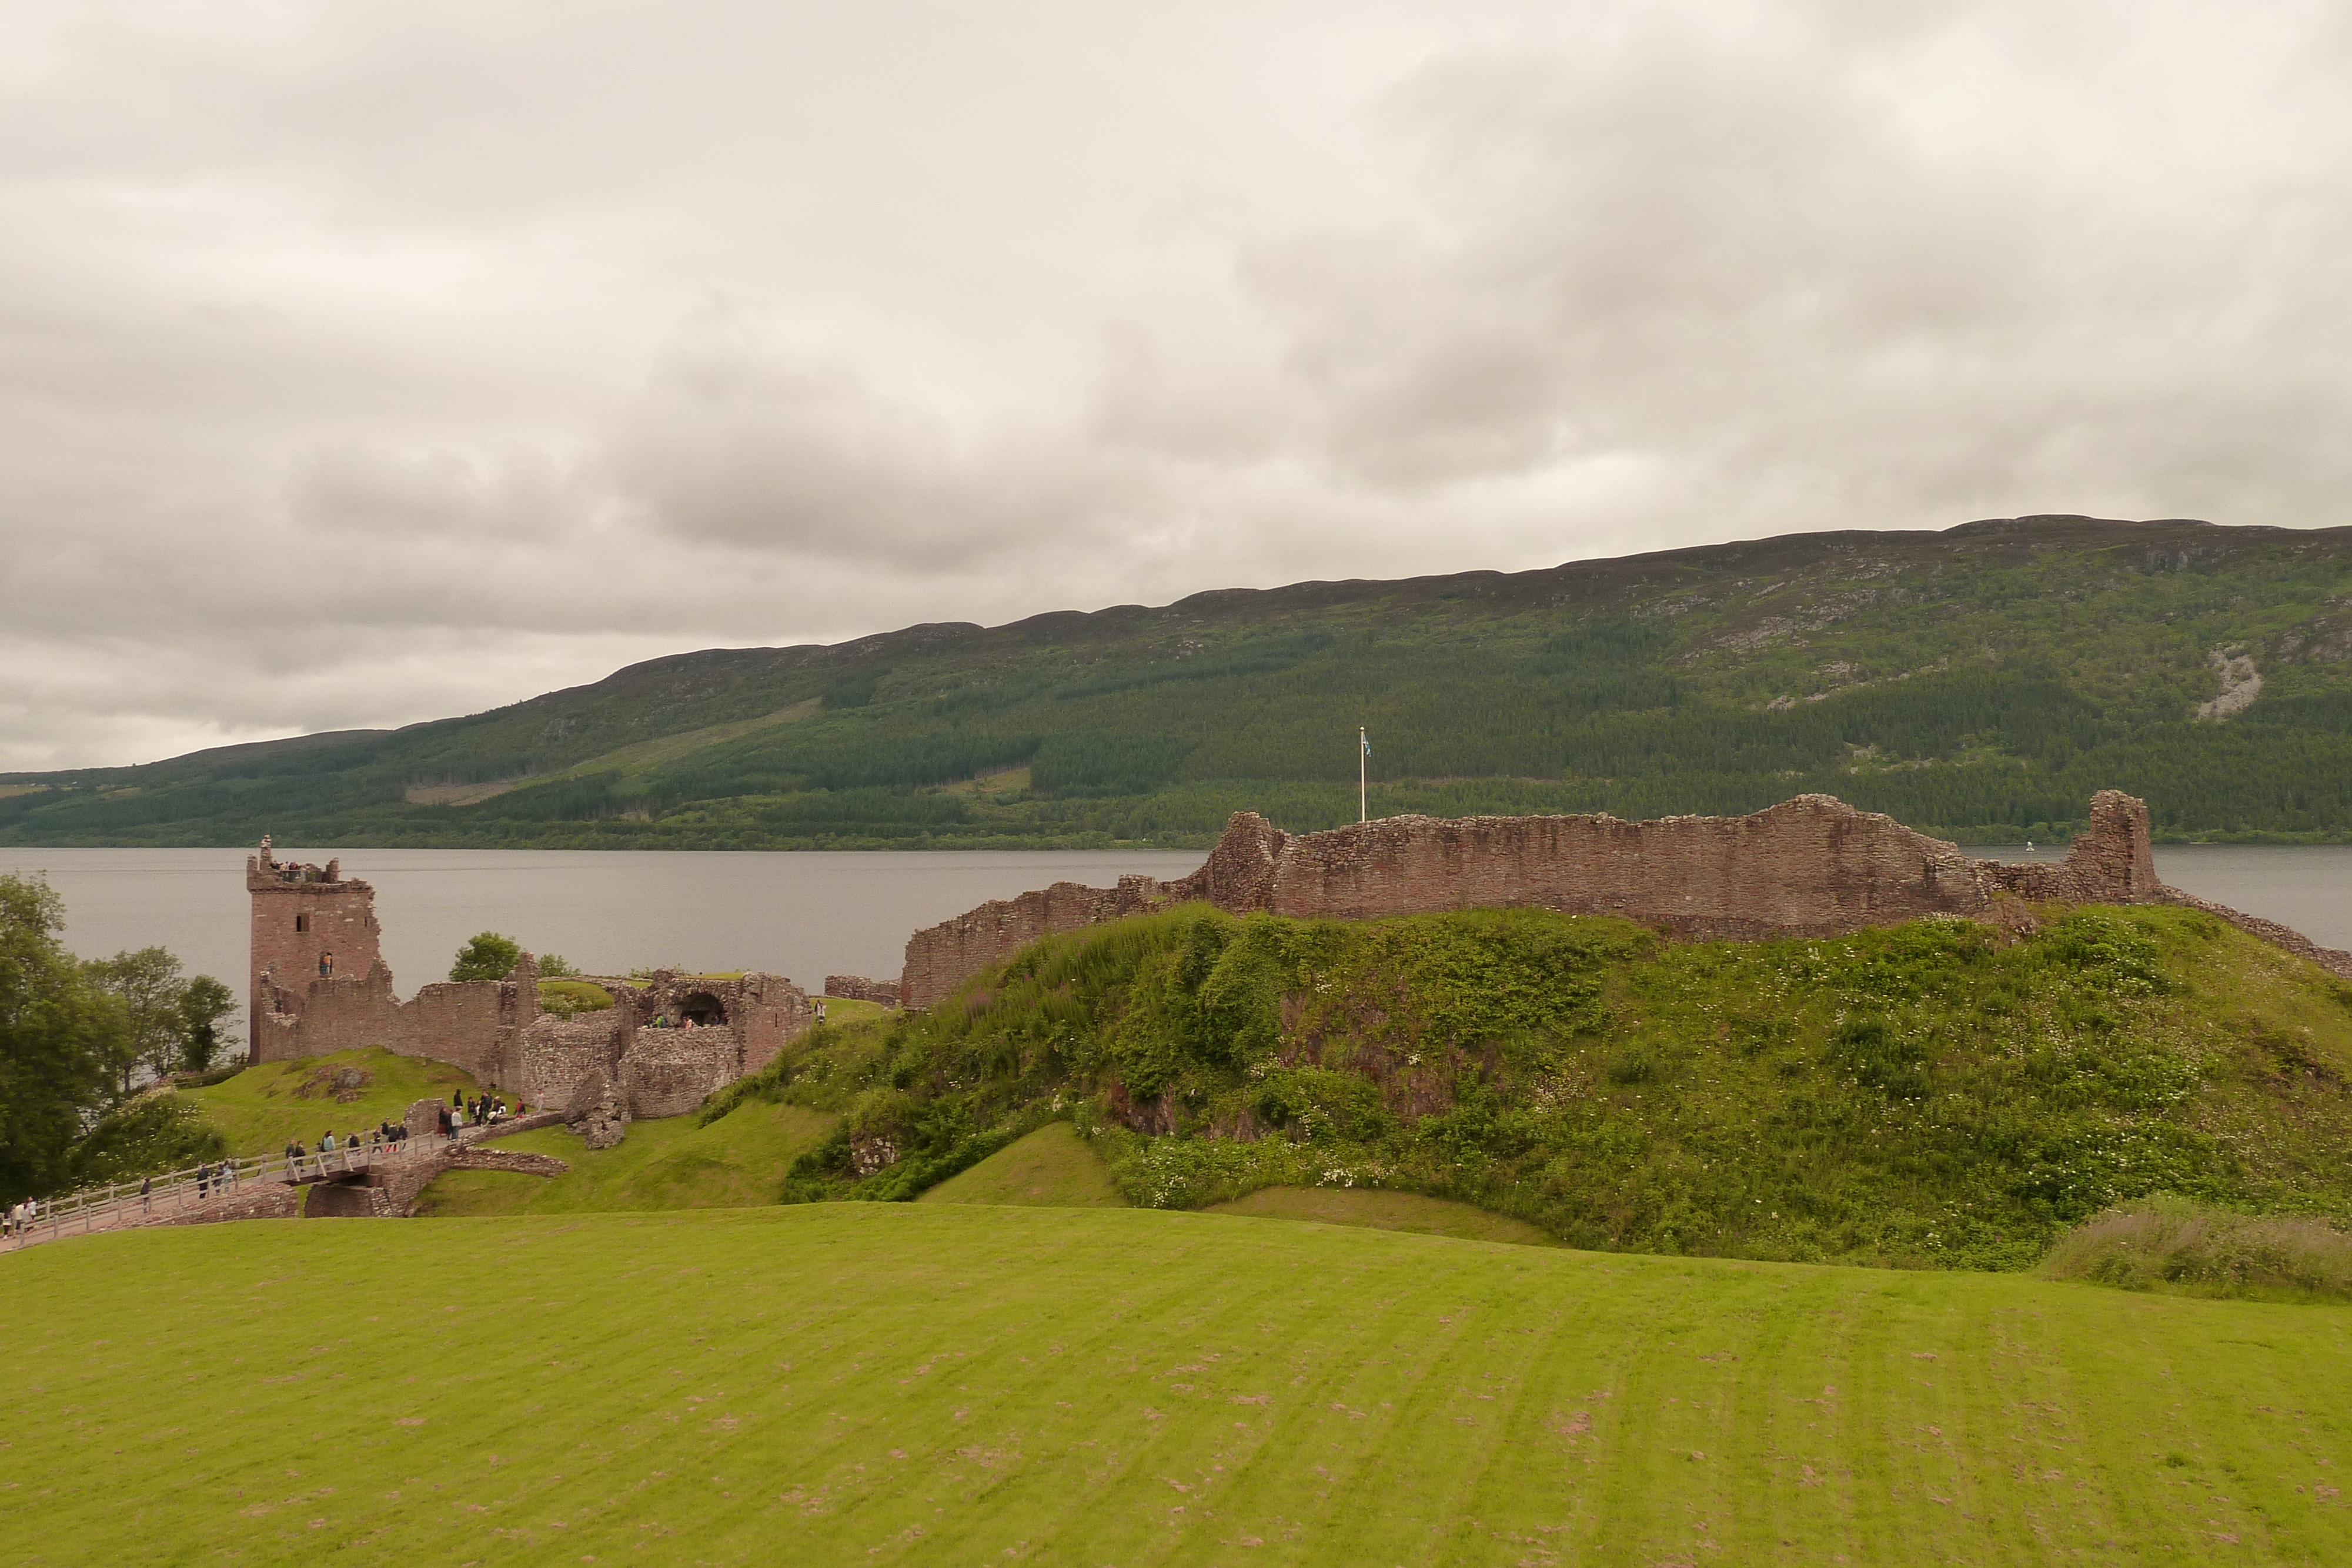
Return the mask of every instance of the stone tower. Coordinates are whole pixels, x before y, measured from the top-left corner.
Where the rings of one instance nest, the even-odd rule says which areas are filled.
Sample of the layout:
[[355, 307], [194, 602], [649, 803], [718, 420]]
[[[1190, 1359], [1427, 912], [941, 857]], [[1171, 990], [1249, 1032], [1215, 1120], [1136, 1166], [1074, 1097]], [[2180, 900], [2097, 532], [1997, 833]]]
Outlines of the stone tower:
[[257, 854], [247, 859], [247, 880], [251, 900], [251, 962], [248, 996], [249, 1049], [257, 1061], [265, 1014], [299, 1009], [311, 983], [324, 976], [362, 977], [380, 961], [380, 929], [373, 906], [373, 890], [366, 882], [341, 879], [339, 860], [323, 866], [278, 862], [266, 835]]

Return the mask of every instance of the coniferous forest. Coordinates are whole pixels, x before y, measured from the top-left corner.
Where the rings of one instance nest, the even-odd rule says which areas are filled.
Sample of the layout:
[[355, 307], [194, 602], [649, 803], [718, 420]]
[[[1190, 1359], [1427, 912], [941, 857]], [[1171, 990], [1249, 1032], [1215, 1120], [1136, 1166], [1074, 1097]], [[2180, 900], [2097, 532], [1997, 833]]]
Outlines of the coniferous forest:
[[1742, 813], [1813, 789], [1963, 841], [2057, 837], [2077, 825], [2094, 789], [2118, 787], [2149, 800], [2159, 838], [2296, 841], [2352, 839], [2352, 532], [2035, 517], [1928, 532], [1811, 534], [1536, 570], [1205, 592], [1168, 606], [1046, 614], [1008, 626], [928, 625], [839, 646], [705, 650], [629, 667], [599, 683], [458, 719], [224, 748], [140, 767], [0, 776], [0, 843], [244, 843], [266, 831], [303, 844], [710, 848], [1204, 845], [1239, 808], [1301, 831], [1354, 820], [1359, 725], [1372, 735], [1373, 813]]

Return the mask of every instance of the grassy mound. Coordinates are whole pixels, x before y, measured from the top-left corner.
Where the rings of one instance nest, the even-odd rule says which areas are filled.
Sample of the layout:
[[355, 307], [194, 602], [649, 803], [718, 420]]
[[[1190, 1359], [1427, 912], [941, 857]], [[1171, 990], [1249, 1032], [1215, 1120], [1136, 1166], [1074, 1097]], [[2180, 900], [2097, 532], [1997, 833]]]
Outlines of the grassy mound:
[[892, 1010], [879, 1003], [856, 998], [824, 998], [827, 1022], [839, 1025], [886, 1019]]
[[2352, 987], [2199, 912], [2165, 907], [2047, 909], [2023, 939], [1970, 922], [1935, 919], [1823, 941], [1672, 944], [1626, 922], [1527, 911], [1479, 912], [1356, 923], [1233, 918], [1195, 906], [1035, 943], [925, 1014], [819, 1029], [719, 1103], [780, 1099], [839, 1114], [835, 1134], [799, 1166], [791, 1190], [797, 1197], [914, 1197], [1058, 1115], [1100, 1134], [1120, 1191], [1143, 1207], [1203, 1207], [1271, 1186], [1387, 1188], [1468, 1202], [1588, 1248], [1935, 1267], [2030, 1268], [2060, 1232], [2117, 1203], [2161, 1191], [2250, 1211], [2352, 1214]]
[[1406, 1193], [1364, 1189], [1268, 1187], [1233, 1201], [1213, 1206], [1207, 1212], [1359, 1227], [1492, 1242], [1549, 1245], [1552, 1239], [1532, 1225], [1465, 1204]]
[[[333, 1130], [339, 1140], [354, 1130], [362, 1131], [387, 1118], [397, 1121], [416, 1099], [469, 1095], [479, 1091], [472, 1077], [458, 1068], [428, 1059], [399, 1055], [378, 1047], [257, 1065], [216, 1084], [179, 1093], [225, 1136], [230, 1152], [240, 1155], [276, 1150], [293, 1138], [313, 1147], [323, 1131]], [[337, 1089], [336, 1079], [342, 1072], [364, 1075], [356, 1088]]]
[[2208, 1296], [2301, 1301], [2352, 1301], [2352, 1235], [2317, 1218], [2259, 1218], [2222, 1211], [2169, 1197], [2160, 1197], [2111, 1210], [2061, 1238], [2043, 1264], [2051, 1278], [2084, 1281], [2127, 1289]]
[[581, 1013], [606, 1010], [614, 1006], [612, 995], [604, 986], [589, 980], [574, 977], [541, 978], [538, 983], [539, 998], [542, 1009], [564, 1018], [574, 1017]]
[[[2335, 1493], [2352, 1458], [2352, 1312], [2144, 1296], [2024, 1279], [1611, 1256], [1143, 1211], [832, 1205], [719, 1212], [362, 1225], [286, 1222], [99, 1235], [0, 1259], [0, 1427], [10, 1445], [0, 1524], [13, 1557], [58, 1562], [411, 1563], [426, 1538], [438, 1556], [478, 1562], [1520, 1563], [2352, 1561], [2352, 1514]], [[352, 1289], [367, 1280], [429, 1281], [428, 1300]], [[158, 1301], [202, 1329], [201, 1343], [156, 1331]]]
[[1067, 1122], [1052, 1122], [920, 1195], [919, 1201], [964, 1204], [1020, 1205], [1066, 1207], [1116, 1207], [1125, 1205], [1103, 1161]]
[[633, 1123], [623, 1143], [609, 1150], [591, 1151], [569, 1130], [553, 1126], [498, 1139], [494, 1148], [548, 1154], [567, 1161], [572, 1169], [554, 1178], [491, 1171], [449, 1171], [436, 1177], [419, 1200], [419, 1214], [438, 1217], [728, 1207], [774, 1203], [785, 1173], [801, 1154], [824, 1140], [831, 1119], [794, 1105], [752, 1104], [706, 1126], [687, 1116]]

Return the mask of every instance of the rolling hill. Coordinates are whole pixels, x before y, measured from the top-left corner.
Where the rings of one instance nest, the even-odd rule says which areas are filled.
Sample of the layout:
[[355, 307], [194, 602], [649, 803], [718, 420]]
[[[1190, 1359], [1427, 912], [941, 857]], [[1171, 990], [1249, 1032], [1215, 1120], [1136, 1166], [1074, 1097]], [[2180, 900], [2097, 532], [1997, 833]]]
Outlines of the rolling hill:
[[1801, 535], [1534, 570], [1203, 592], [1168, 606], [1049, 613], [1002, 627], [931, 623], [834, 646], [706, 650], [635, 665], [600, 682], [464, 718], [222, 748], [138, 767], [0, 776], [0, 843], [246, 843], [266, 831], [310, 844], [709, 848], [1202, 845], [1242, 806], [1300, 831], [1353, 820], [1357, 725], [1371, 729], [1376, 812], [1741, 812], [1813, 789], [1964, 841], [2059, 836], [2103, 786], [2147, 798], [2160, 837], [2352, 838], [2352, 532], [2030, 517], [1940, 531]]

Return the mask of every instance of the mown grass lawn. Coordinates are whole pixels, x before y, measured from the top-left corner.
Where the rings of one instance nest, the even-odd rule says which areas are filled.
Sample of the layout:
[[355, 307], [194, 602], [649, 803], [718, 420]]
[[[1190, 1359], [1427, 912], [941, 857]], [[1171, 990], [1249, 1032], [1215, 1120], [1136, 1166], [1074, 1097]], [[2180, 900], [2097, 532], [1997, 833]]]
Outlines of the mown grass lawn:
[[101, 1235], [0, 1260], [0, 1536], [10, 1562], [990, 1563], [2331, 1563], [2352, 1560], [2352, 1518], [2342, 1500], [2352, 1311], [2151, 1297], [2021, 1279], [1609, 1255], [1142, 1210], [837, 1204], [729, 1211], [388, 1224], [283, 1222]]
[[1549, 1246], [1557, 1244], [1539, 1228], [1526, 1222], [1467, 1204], [1414, 1194], [1362, 1188], [1309, 1188], [1281, 1186], [1265, 1188], [1207, 1209], [1208, 1213], [1365, 1227], [1477, 1240]]

